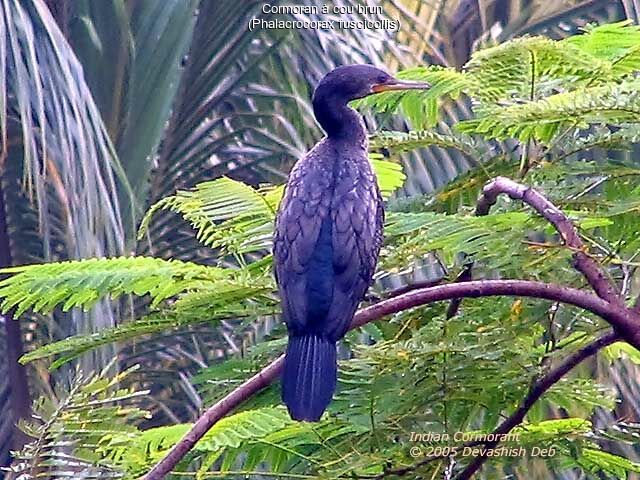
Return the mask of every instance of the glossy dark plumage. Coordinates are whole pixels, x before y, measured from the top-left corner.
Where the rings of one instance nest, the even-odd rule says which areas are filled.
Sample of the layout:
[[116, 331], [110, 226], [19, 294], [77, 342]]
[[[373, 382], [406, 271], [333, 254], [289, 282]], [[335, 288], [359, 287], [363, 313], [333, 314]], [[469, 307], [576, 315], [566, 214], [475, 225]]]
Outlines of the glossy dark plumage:
[[276, 277], [282, 304], [282, 313], [288, 328], [289, 338], [282, 381], [282, 396], [292, 417], [297, 420], [318, 421], [330, 401], [336, 386], [336, 343], [347, 331], [357, 307], [371, 283], [382, 241], [384, 214], [382, 200], [367, 154], [366, 132], [360, 116], [346, 104], [350, 101], [376, 92], [377, 88], [394, 89], [401, 83], [382, 71], [368, 65], [357, 65], [339, 68], [329, 73], [316, 88], [313, 101], [315, 116], [328, 135], [295, 165], [290, 175], [277, 216], [273, 251]]

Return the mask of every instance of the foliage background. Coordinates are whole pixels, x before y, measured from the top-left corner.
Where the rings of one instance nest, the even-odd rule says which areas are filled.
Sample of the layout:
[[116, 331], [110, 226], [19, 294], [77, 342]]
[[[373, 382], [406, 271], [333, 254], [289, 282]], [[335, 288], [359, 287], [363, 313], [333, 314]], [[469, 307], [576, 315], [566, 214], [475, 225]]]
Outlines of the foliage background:
[[[555, 39], [565, 38], [590, 22], [604, 23], [627, 18], [637, 21], [638, 7], [631, 1], [498, 1], [494, 2], [383, 0], [386, 15], [401, 19], [401, 32], [337, 31], [247, 32], [247, 19], [260, 14], [260, 3], [205, 0], [69, 1], [5, 0], [3, 6], [1, 57], [6, 59], [2, 97], [8, 106], [1, 125], [4, 136], [0, 204], [7, 228], [0, 232], [0, 250], [8, 252], [7, 265], [131, 253], [217, 264], [219, 251], [204, 247], [194, 240], [194, 230], [171, 210], [160, 210], [142, 240], [135, 235], [145, 208], [169, 194], [224, 175], [254, 185], [283, 182], [291, 165], [321, 134], [311, 115], [309, 98], [312, 87], [325, 72], [338, 64], [364, 62], [384, 65], [393, 70], [419, 63], [458, 67], [466, 63], [475, 49], [527, 34], [542, 34]], [[223, 320], [219, 327], [191, 326], [121, 347], [106, 346], [80, 360], [83, 372], [102, 370], [116, 353], [120, 369], [140, 362], [143, 367], [126, 377], [136, 389], [150, 389], [144, 406], [153, 416], [141, 424], [147, 427], [193, 420], [201, 407], [213, 401], [202, 372], [195, 384], [191, 376], [227, 356], [244, 356], [249, 348], [279, 334], [277, 322], [267, 314], [252, 322]], [[74, 334], [101, 331], [146, 310], [148, 302], [127, 300], [101, 303], [86, 313], [55, 310], [49, 315], [31, 314], [20, 322], [21, 332], [9, 329], [11, 318], [5, 317], [4, 345], [16, 346], [19, 333], [27, 350]], [[410, 210], [426, 201], [473, 165], [467, 154], [428, 144], [400, 156], [408, 180], [391, 205], [399, 210]], [[68, 365], [51, 373], [43, 365], [29, 364], [30, 397], [66, 398], [68, 390], [78, 381], [75, 367]], [[0, 403], [26, 416], [29, 402], [20, 386], [24, 374], [9, 357], [7, 383], [0, 382]], [[611, 369], [596, 369], [604, 384], [615, 385], [623, 398], [638, 398], [635, 366], [622, 362]], [[428, 263], [407, 275], [389, 275], [380, 281], [380, 290], [442, 275], [441, 267]], [[470, 117], [470, 101], [465, 97], [444, 105], [440, 128]], [[439, 208], [453, 213], [476, 193], [473, 189], [460, 196], [454, 184]], [[402, 118], [383, 115], [368, 118], [369, 125], [402, 130], [406, 125]], [[0, 426], [0, 442], [3, 459], [15, 435], [9, 422]], [[628, 418], [637, 418], [637, 402], [624, 403]], [[597, 412], [603, 424], [612, 423], [605, 408]], [[632, 163], [634, 151], [613, 156]], [[507, 140], [498, 147], [508, 152], [514, 145]], [[587, 157], [596, 161], [605, 156], [602, 150]], [[629, 275], [630, 288], [637, 288], [637, 277]], [[579, 194], [581, 183], [565, 182]], [[237, 263], [238, 257], [228, 256], [226, 265]], [[36, 153], [47, 146], [46, 160]], [[393, 272], [394, 253], [386, 261]], [[69, 111], [76, 113], [73, 121], [66, 120]], [[241, 258], [255, 260], [255, 251]], [[626, 448], [625, 455], [633, 460], [633, 451]], [[554, 182], [561, 175], [540, 180]]]

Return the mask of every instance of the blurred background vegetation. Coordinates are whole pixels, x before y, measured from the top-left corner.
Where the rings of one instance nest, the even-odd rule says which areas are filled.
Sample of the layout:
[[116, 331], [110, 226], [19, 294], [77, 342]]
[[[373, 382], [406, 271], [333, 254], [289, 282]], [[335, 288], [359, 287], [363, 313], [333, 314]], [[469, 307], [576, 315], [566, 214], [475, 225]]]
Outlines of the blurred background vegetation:
[[[135, 235], [146, 208], [169, 194], [224, 175], [252, 185], [284, 183], [291, 165], [323, 135], [313, 117], [309, 99], [314, 86], [325, 73], [340, 64], [371, 63], [393, 71], [420, 64], [462, 67], [476, 50], [524, 35], [542, 35], [558, 40], [577, 33], [588, 24], [640, 19], [638, 0], [380, 0], [385, 15], [401, 21], [399, 32], [360, 30], [336, 31], [307, 30], [250, 32], [246, 27], [250, 18], [261, 15], [261, 0], [2, 0], [0, 23], [0, 98], [2, 145], [0, 160], [0, 264], [4, 266], [92, 257], [141, 254], [213, 264], [218, 253], [197, 243], [193, 229], [172, 211], [160, 211], [141, 241]], [[109, 345], [82, 357], [79, 362], [84, 372], [114, 369], [112, 359], [117, 356], [119, 369], [138, 363], [142, 367], [127, 377], [138, 388], [151, 390], [143, 406], [154, 415], [145, 427], [193, 421], [203, 406], [203, 391], [194, 386], [192, 376], [221, 358], [239, 354], [268, 337], [277, 320], [265, 315], [251, 324], [189, 327], [117, 348]], [[0, 380], [0, 412], [12, 412], [0, 417], [0, 463], [7, 464], [10, 449], [20, 447], [24, 439], [13, 426], [13, 418], [28, 418], [34, 398], [63, 398], [77, 379], [74, 364], [51, 372], [37, 362], [22, 368], [17, 361], [24, 351], [71, 335], [101, 331], [145, 310], [146, 302], [104, 300], [87, 312], [57, 310], [51, 315], [26, 314], [18, 324], [9, 316], [2, 317]], [[407, 181], [391, 202], [398, 210], [425, 201], [476, 165], [474, 160], [454, 149], [428, 146], [400, 155]], [[623, 398], [640, 399], [637, 368], [626, 364], [596, 371], [603, 383], [614, 385]], [[467, 97], [444, 105], [439, 127], [444, 128], [471, 115]], [[367, 124], [402, 130], [408, 125], [400, 116], [368, 115]], [[442, 276], [440, 266], [428, 264], [408, 278], [411, 282]], [[638, 400], [626, 403], [625, 419], [638, 421]], [[386, 289], [403, 285], [408, 277], [390, 276], [384, 280]], [[363, 0], [335, 0], [336, 5], [362, 4]], [[632, 163], [635, 150], [618, 155]], [[632, 448], [625, 455], [638, 461]], [[604, 150], [588, 157], [608, 156]]]

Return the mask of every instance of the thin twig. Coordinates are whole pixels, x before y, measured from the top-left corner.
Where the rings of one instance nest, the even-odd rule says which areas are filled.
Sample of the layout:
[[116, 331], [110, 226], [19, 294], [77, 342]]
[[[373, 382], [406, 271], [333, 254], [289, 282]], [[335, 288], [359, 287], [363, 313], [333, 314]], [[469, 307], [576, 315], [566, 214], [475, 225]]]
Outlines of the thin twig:
[[382, 296], [385, 299], [393, 298], [418, 289], [427, 288], [435, 286], [443, 283], [444, 278], [440, 278], [435, 280], [428, 280], [417, 282], [412, 283], [408, 285], [405, 285], [396, 289], [390, 290], [383, 293]]
[[[472, 280], [473, 275], [473, 271], [474, 261], [466, 261], [463, 266], [461, 271], [454, 281], [457, 283], [462, 282], [466, 282]], [[458, 298], [451, 301], [447, 309], [445, 316], [447, 320], [452, 318], [456, 316], [458, 312], [462, 302], [462, 298]]]

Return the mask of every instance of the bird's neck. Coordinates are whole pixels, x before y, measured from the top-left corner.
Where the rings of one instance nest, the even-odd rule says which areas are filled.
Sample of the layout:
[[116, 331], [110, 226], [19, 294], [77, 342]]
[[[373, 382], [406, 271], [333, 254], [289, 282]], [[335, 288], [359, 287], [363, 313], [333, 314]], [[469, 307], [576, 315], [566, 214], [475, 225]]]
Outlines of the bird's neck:
[[347, 101], [338, 97], [324, 97], [320, 98], [315, 98], [313, 104], [315, 116], [329, 138], [337, 140], [345, 139], [354, 142], [366, 140], [366, 132], [362, 118], [356, 111], [347, 105]]

